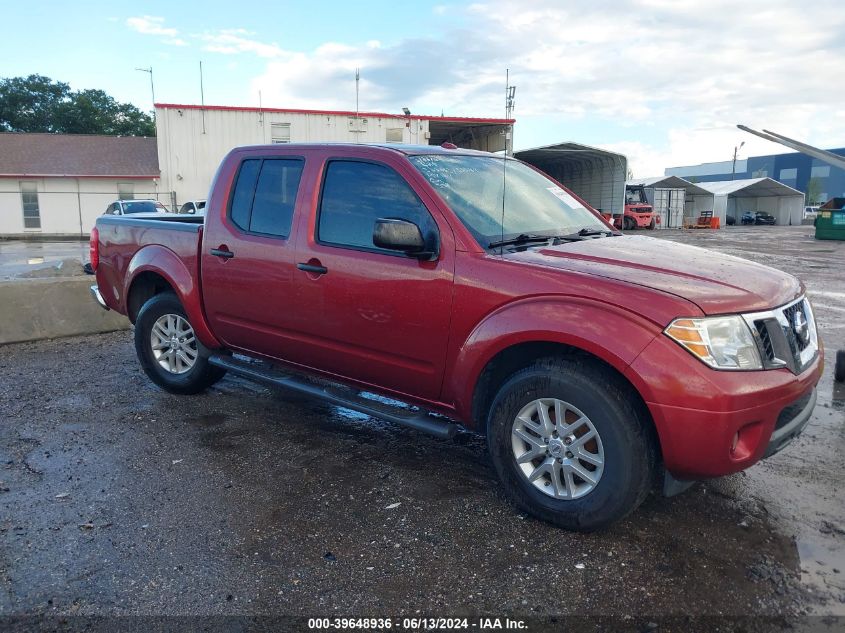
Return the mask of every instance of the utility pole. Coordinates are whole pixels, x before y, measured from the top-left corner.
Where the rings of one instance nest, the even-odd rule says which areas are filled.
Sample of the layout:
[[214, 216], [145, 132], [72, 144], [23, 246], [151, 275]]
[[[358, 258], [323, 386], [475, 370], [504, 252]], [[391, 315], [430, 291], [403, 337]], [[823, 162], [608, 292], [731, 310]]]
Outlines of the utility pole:
[[359, 93], [360, 73], [360, 69], [356, 66], [355, 73], [355, 93], [356, 105], [355, 109], [356, 113], [355, 118], [355, 142], [358, 143], [359, 141], [359, 136], [357, 133], [360, 127], [359, 110]]
[[[506, 69], [506, 81], [505, 118], [511, 120], [515, 104], [515, 98], [516, 86], [510, 86], [509, 81], [509, 69]], [[506, 156], [513, 156], [513, 125], [509, 123], [505, 133], [505, 152]]]
[[155, 111], [155, 95], [154, 90], [153, 71], [152, 66], [148, 68], [136, 68], [137, 72], [138, 71], [149, 73], [150, 79], [151, 93], [153, 108], [153, 113], [154, 123], [156, 118]]
[[200, 81], [201, 98], [201, 102], [202, 110], [201, 108], [202, 124], [202, 133], [206, 134], [205, 116], [204, 103], [204, 98], [203, 75], [203, 71], [202, 60], [199, 61]]
[[743, 140], [739, 146], [735, 146], [733, 155], [732, 168], [732, 173], [731, 180], [733, 181], [735, 178], [735, 170], [737, 158], [738, 150], [744, 146], [745, 142]]

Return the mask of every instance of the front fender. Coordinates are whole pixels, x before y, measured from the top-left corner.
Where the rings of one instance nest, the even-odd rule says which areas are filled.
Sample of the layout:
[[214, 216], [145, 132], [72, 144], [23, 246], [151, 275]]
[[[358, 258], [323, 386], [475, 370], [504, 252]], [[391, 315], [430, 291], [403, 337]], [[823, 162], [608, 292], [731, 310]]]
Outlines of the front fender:
[[660, 332], [659, 326], [637, 315], [612, 305], [589, 299], [574, 297], [537, 297], [519, 300], [501, 307], [491, 313], [478, 324], [457, 351], [452, 371], [445, 384], [444, 400], [453, 402], [460, 418], [472, 424], [478, 422], [472, 418], [473, 396], [482, 371], [497, 354], [515, 345], [541, 342], [567, 345], [587, 352], [605, 361], [622, 373]]
[[148, 245], [137, 251], [132, 258], [127, 268], [124, 288], [128, 289], [122, 299], [123, 312], [128, 314], [128, 298], [133, 283], [138, 276], [145, 272], [152, 272], [162, 277], [170, 284], [184, 308], [189, 321], [201, 343], [211, 349], [222, 347], [220, 343], [212, 333], [204, 316], [199, 288], [196, 281], [199, 272], [196, 268], [192, 271], [180, 257], [170, 249], [160, 245]]

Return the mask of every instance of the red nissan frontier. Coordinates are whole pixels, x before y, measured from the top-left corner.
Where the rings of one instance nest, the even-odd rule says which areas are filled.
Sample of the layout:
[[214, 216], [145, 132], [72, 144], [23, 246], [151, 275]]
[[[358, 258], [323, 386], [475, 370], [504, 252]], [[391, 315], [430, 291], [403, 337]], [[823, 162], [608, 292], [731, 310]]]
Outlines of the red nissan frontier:
[[621, 235], [585, 202], [536, 169], [509, 157], [445, 146], [289, 144], [236, 148], [225, 157], [212, 184], [205, 216], [99, 217], [90, 239], [97, 284], [91, 290], [98, 303], [131, 319], [139, 362], [151, 380], [170, 393], [200, 393], [229, 372], [305, 394], [442, 437], [451, 437], [459, 426], [485, 435], [492, 462], [508, 497], [530, 514], [571, 530], [595, 530], [632, 513], [657, 481], [666, 495], [679, 492], [692, 481], [735, 473], [781, 450], [808, 425], [824, 360], [813, 312], [800, 281], [778, 270], [715, 252], [646, 237]]

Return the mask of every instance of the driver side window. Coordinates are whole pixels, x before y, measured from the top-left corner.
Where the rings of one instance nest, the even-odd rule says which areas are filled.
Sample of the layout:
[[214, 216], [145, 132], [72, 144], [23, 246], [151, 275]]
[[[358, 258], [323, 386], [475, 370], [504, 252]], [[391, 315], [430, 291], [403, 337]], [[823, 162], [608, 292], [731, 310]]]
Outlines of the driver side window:
[[320, 243], [395, 254], [395, 252], [375, 247], [373, 243], [373, 232], [376, 220], [383, 218], [396, 218], [416, 223], [427, 242], [437, 230], [436, 224], [422, 202], [404, 179], [392, 169], [380, 164], [348, 160], [334, 160], [329, 162], [326, 168], [319, 212], [317, 238]]

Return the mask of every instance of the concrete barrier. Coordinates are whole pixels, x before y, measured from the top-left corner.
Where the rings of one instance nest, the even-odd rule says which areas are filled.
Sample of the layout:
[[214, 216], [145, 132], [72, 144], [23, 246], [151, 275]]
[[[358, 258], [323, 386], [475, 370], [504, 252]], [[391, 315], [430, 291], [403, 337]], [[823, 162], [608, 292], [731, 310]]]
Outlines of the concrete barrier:
[[91, 297], [89, 289], [95, 282], [94, 276], [42, 279], [16, 279], [0, 282], [0, 344], [128, 329], [131, 325], [125, 316], [100, 308]]

